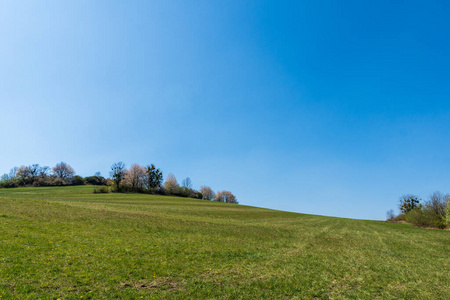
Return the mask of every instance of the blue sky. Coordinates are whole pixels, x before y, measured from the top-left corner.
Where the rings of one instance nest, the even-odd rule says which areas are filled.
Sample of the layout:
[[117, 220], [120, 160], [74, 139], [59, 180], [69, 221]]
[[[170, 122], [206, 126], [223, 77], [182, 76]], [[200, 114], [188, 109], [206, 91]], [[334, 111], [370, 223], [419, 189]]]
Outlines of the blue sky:
[[36, 163], [52, 166], [61, 161], [69, 162], [81, 176], [93, 175], [97, 170], [106, 176], [112, 163], [122, 161], [129, 165], [154, 163], [167, 174], [173, 172], [179, 181], [189, 175], [195, 187], [208, 184], [215, 190], [232, 190], [243, 204], [314, 214], [367, 219], [384, 219], [386, 211], [397, 206], [398, 198], [404, 193], [414, 193], [424, 198], [434, 191], [450, 192], [450, 42], [449, 1], [91, 1], [0, 1], [0, 125], [1, 129], [0, 172], [4, 173], [14, 166]]

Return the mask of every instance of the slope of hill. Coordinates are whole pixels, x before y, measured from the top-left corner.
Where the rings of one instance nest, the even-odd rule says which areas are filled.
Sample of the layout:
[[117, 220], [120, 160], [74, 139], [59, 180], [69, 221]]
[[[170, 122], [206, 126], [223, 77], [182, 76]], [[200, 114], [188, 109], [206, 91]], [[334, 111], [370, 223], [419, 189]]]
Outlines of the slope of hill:
[[173, 197], [132, 194], [93, 194], [90, 186], [75, 187], [0, 189], [0, 296], [4, 299], [67, 299], [232, 298], [430, 298], [450, 299], [450, 232], [415, 228], [409, 225], [308, 215], [244, 206]]

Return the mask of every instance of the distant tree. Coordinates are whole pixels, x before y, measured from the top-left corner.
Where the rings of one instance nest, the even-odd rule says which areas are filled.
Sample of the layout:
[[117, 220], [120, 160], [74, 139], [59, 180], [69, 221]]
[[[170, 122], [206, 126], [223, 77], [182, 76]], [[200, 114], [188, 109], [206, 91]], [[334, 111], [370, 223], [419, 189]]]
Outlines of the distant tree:
[[93, 175], [97, 177], [102, 177], [101, 172], [97, 172]]
[[35, 179], [37, 179], [39, 172], [40, 168], [39, 164], [33, 164], [28, 167], [30, 172], [30, 176], [34, 182]]
[[41, 178], [45, 178], [49, 176], [50, 176], [50, 172], [51, 168], [47, 166], [42, 166], [44, 167], [40, 167], [38, 171], [38, 176]]
[[77, 175], [75, 176], [74, 177], [72, 181], [72, 185], [84, 185], [85, 183], [85, 181], [83, 177]]
[[235, 196], [229, 191], [220, 191], [222, 192], [217, 192], [214, 198], [214, 201], [230, 203], [238, 204], [238, 202]]
[[446, 222], [449, 227], [450, 225], [450, 197], [448, 198], [447, 199], [446, 215]]
[[447, 200], [450, 196], [449, 194], [444, 195], [438, 191], [437, 191], [430, 195], [429, 200], [426, 204], [428, 206], [433, 210], [436, 215], [440, 215], [441, 216], [445, 219], [446, 214]]
[[19, 168], [17, 167], [13, 167], [10, 171], [8, 175], [8, 180], [11, 180], [16, 178], [17, 176], [17, 172]]
[[201, 186], [200, 191], [200, 192], [202, 195], [202, 199], [209, 200], [213, 200], [215, 195], [214, 191], [209, 187], [207, 186]]
[[147, 185], [150, 190], [155, 190], [160, 188], [162, 184], [163, 179], [163, 175], [160, 169], [156, 168], [154, 164], [150, 164], [152, 165], [147, 166], [146, 173], [147, 171]]
[[173, 195], [175, 195], [179, 193], [179, 185], [175, 177], [171, 172], [164, 183], [164, 187], [167, 193]]
[[66, 162], [62, 162], [53, 167], [52, 171], [53, 173], [56, 177], [61, 179], [66, 182], [71, 180], [74, 177], [75, 173], [74, 169], [68, 164], [64, 163]]
[[84, 178], [84, 180], [86, 184], [95, 185], [105, 185], [106, 183], [106, 179], [104, 177], [95, 175], [93, 176], [89, 176]]
[[143, 191], [145, 185], [147, 181], [146, 174], [146, 168], [141, 166], [137, 164], [135, 164], [131, 166], [131, 168], [125, 173], [124, 180], [124, 184], [129, 191], [134, 192], [138, 192]]
[[28, 166], [23, 166], [19, 167], [16, 173], [16, 176], [23, 180], [27, 183], [29, 183], [31, 180], [32, 176], [32, 172], [30, 167]]
[[190, 178], [189, 177], [185, 178], [182, 182], [182, 186], [188, 189], [191, 189], [192, 187], [192, 182]]
[[389, 220], [395, 219], [394, 218], [395, 216], [394, 211], [393, 209], [389, 209], [391, 210], [387, 211], [386, 215], [386, 219]]
[[3, 174], [0, 178], [0, 182], [5, 182], [9, 180], [9, 175], [5, 173], [6, 174]]
[[119, 191], [121, 188], [121, 182], [123, 181], [125, 174], [127, 171], [124, 163], [122, 162], [117, 162], [119, 163], [114, 163], [111, 167], [110, 175], [113, 180], [117, 190]]
[[405, 195], [400, 198], [399, 208], [402, 213], [405, 214], [406, 214], [411, 211], [420, 204], [420, 200], [417, 196], [409, 194], [407, 195]]

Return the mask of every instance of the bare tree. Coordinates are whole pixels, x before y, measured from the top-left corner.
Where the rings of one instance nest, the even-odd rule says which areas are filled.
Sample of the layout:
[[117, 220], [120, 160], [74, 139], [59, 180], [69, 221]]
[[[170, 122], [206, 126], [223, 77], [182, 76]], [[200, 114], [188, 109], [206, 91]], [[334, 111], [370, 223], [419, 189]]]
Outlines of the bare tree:
[[182, 182], [182, 186], [186, 188], [191, 189], [192, 187], [192, 182], [190, 178], [189, 177], [185, 178]]
[[44, 167], [39, 168], [38, 175], [39, 177], [44, 178], [49, 176], [50, 174], [50, 172], [51, 168], [47, 166], [42, 166]]
[[395, 219], [394, 218], [395, 216], [394, 211], [393, 209], [389, 209], [391, 210], [387, 211], [386, 215], [386, 219], [389, 220]]
[[235, 196], [229, 191], [219, 191], [221, 192], [217, 192], [214, 198], [214, 201], [230, 203], [238, 204], [238, 202]]
[[174, 195], [178, 194], [179, 190], [179, 185], [175, 177], [171, 172], [167, 177], [166, 181], [164, 183], [164, 187], [167, 192], [168, 193]]
[[202, 195], [202, 199], [209, 200], [213, 200], [215, 195], [214, 191], [209, 187], [207, 186], [201, 186], [200, 191], [200, 192]]
[[30, 166], [29, 167], [31, 176], [33, 179], [37, 179], [35, 178], [38, 177], [39, 172], [40, 168], [39, 164], [34, 164]]
[[53, 167], [52, 171], [55, 176], [65, 181], [71, 180], [74, 177], [75, 173], [74, 169], [68, 164], [64, 163], [66, 162], [62, 162]]
[[436, 215], [439, 215], [445, 218], [446, 212], [447, 203], [447, 199], [450, 198], [449, 194], [444, 195], [438, 191], [437, 191], [430, 195], [429, 200], [426, 204]]
[[134, 192], [142, 191], [145, 185], [147, 180], [146, 173], [146, 168], [137, 164], [135, 164], [131, 166], [131, 168], [125, 173], [124, 180], [124, 185], [129, 189]]
[[11, 180], [16, 178], [17, 176], [18, 167], [14, 167], [10, 170], [9, 175], [9, 179]]

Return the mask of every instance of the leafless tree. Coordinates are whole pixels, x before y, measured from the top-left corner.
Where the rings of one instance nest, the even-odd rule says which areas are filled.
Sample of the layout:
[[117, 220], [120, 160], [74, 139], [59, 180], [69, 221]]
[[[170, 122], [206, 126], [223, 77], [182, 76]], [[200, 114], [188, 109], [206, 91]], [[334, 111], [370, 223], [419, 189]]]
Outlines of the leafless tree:
[[174, 195], [178, 194], [179, 190], [179, 185], [175, 177], [171, 172], [167, 177], [165, 182], [164, 183], [164, 187], [167, 193]]
[[1, 181], [7, 181], [15, 179], [16, 177], [17, 172], [19, 168], [17, 167], [15, 167], [9, 170], [11, 171], [8, 173], [3, 174], [1, 177]]
[[66, 162], [62, 162], [53, 167], [52, 171], [55, 176], [65, 181], [71, 180], [74, 177], [75, 173], [74, 169], [68, 164], [64, 163]]
[[42, 178], [48, 177], [50, 174], [50, 169], [51, 171], [50, 167], [46, 166], [44, 166], [40, 168], [38, 172], [38, 176]]
[[202, 195], [202, 199], [209, 200], [213, 200], [215, 195], [214, 191], [209, 187], [207, 186], [201, 186], [200, 191], [200, 192]]
[[436, 215], [439, 215], [445, 218], [446, 212], [447, 203], [447, 199], [450, 198], [449, 194], [445, 195], [441, 193], [437, 191], [430, 195], [429, 200], [430, 201], [427, 201], [426, 205], [433, 210]]
[[389, 209], [391, 210], [387, 211], [386, 215], [386, 219], [389, 220], [395, 219], [394, 218], [395, 216], [394, 211], [393, 209]]
[[190, 178], [189, 177], [185, 178], [182, 182], [182, 186], [187, 188], [190, 189], [192, 188], [192, 182]]
[[9, 180], [15, 179], [17, 176], [17, 172], [19, 168], [17, 167], [13, 167], [10, 171], [8, 176], [9, 178]]
[[214, 198], [214, 201], [230, 203], [238, 204], [238, 202], [235, 196], [229, 191], [219, 191], [221, 192], [217, 192]]

